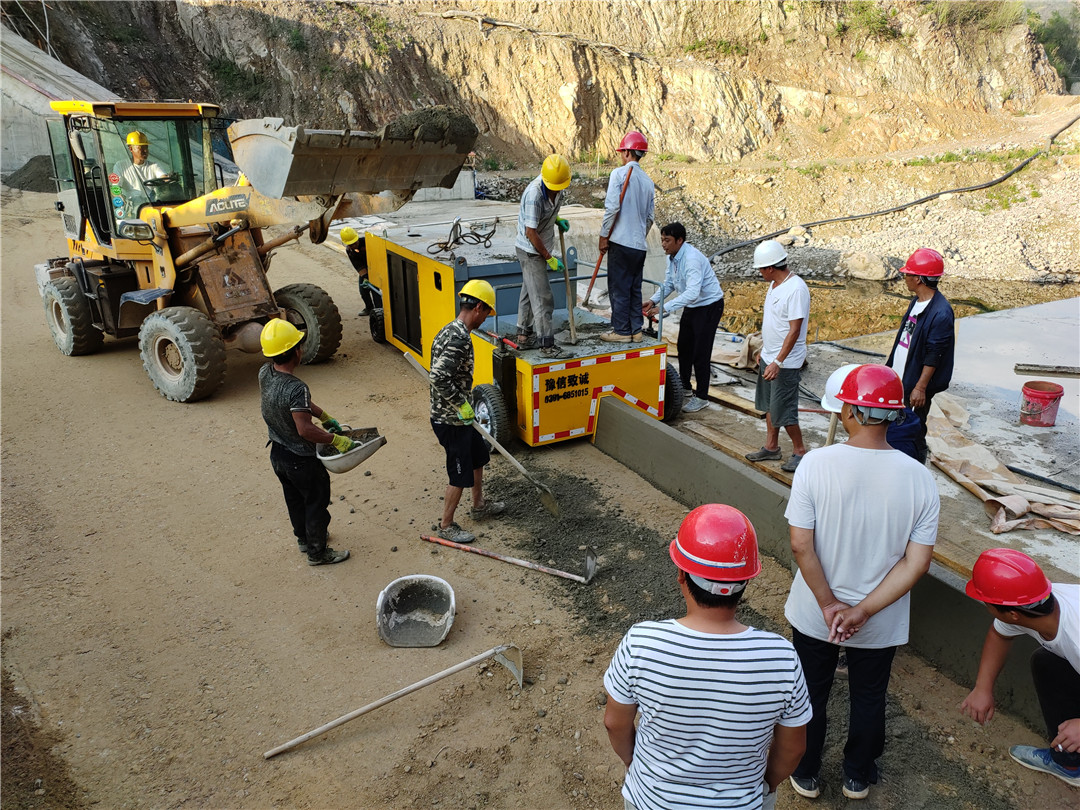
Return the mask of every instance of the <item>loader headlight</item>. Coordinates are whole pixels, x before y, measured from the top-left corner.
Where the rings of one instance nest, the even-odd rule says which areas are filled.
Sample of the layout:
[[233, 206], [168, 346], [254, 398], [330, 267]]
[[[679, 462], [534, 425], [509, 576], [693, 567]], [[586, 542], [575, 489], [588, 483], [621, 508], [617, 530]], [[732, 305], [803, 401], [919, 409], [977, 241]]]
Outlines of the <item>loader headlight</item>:
[[118, 223], [117, 234], [120, 238], [139, 241], [152, 241], [154, 233], [151, 225], [141, 220], [135, 219], [133, 220], [122, 220]]

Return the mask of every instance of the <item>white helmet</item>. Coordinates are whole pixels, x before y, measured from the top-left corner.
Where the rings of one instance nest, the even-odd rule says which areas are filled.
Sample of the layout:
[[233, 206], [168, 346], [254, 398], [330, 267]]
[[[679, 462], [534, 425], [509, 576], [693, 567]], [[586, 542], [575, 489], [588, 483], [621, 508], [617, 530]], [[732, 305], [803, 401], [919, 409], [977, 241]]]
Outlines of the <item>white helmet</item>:
[[767, 240], [762, 242], [756, 247], [753, 258], [753, 265], [756, 269], [772, 267], [785, 264], [788, 256], [785, 250], [781, 244], [775, 240]]
[[821, 406], [829, 412], [837, 414], [841, 412], [843, 403], [838, 400], [837, 396], [843, 383], [851, 371], [857, 368], [860, 364], [847, 364], [832, 372], [825, 385], [825, 391], [821, 401]]

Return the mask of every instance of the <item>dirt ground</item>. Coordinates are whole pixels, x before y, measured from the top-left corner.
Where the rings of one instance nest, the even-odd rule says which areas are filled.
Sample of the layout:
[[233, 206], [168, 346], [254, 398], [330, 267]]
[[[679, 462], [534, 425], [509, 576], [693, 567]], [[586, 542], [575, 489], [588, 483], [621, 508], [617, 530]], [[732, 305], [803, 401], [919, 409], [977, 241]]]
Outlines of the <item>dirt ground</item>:
[[[3, 689], [3, 807], [230, 808], [298, 807], [617, 808], [623, 770], [604, 734], [602, 675], [621, 633], [634, 621], [679, 614], [679, 600], [665, 546], [686, 510], [583, 441], [519, 455], [553, 487], [563, 516], [553, 520], [505, 461], [494, 460], [488, 475], [491, 493], [510, 502], [506, 518], [480, 525], [477, 545], [580, 572], [588, 544], [599, 550], [598, 578], [588, 587], [419, 541], [439, 514], [445, 480], [441, 454], [429, 430], [425, 384], [393, 351], [370, 340], [351, 268], [322, 247], [282, 250], [270, 271], [274, 287], [305, 279], [325, 286], [344, 312], [345, 342], [332, 363], [301, 369], [317, 403], [354, 425], [377, 425], [389, 442], [365, 466], [334, 479], [332, 544], [354, 554], [343, 565], [311, 569], [295, 550], [278, 486], [270, 471], [258, 401], [258, 356], [230, 352], [227, 381], [214, 398], [189, 406], [160, 398], [143, 372], [134, 343], [108, 341], [99, 355], [67, 359], [55, 349], [44, 320], [31, 269], [63, 245], [51, 195], [2, 190], [2, 659], [14, 689]], [[982, 730], [956, 711], [967, 690], [903, 651], [894, 666], [884, 781], [863, 805], [869, 808], [1042, 808], [1076, 806], [1078, 792], [1010, 762], [1008, 745], [1041, 743], [1041, 736], [1003, 714]], [[391, 649], [378, 639], [374, 622], [376, 595], [393, 578], [412, 572], [440, 575], [455, 588], [459, 612], [448, 639], [437, 649]], [[469, 669], [351, 722], [268, 762], [262, 752], [391, 692], [501, 643], [515, 643], [523, 652], [526, 681], [521, 691], [497, 664]], [[768, 559], [743, 608], [745, 621], [781, 632], [790, 572]], [[838, 735], [828, 745], [822, 807], [840, 807]], [[810, 807], [784, 785], [779, 806]], [[844, 682], [838, 682], [833, 717], [843, 717]]]

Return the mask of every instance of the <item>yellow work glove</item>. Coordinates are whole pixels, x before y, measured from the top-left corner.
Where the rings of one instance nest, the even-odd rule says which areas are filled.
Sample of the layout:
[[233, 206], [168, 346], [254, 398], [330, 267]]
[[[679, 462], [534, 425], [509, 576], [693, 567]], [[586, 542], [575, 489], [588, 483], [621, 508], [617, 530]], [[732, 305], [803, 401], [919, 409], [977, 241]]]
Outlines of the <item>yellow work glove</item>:
[[551, 256], [546, 261], [547, 266], [551, 272], [562, 272], [564, 269], [564, 265], [561, 259]]
[[564, 218], [555, 218], [555, 225], [564, 233], [568, 232], [570, 228], [570, 223]]
[[475, 413], [470, 403], [466, 401], [462, 405], [458, 406], [457, 411], [459, 418], [467, 425], [471, 425], [475, 418]]
[[338, 452], [343, 454], [354, 448], [357, 444], [351, 439], [343, 435], [335, 435], [332, 440], [331, 444]]
[[323, 427], [329, 432], [336, 434], [342, 433], [342, 429], [340, 424], [334, 417], [330, 416], [328, 412], [324, 410], [321, 417], [319, 417]]

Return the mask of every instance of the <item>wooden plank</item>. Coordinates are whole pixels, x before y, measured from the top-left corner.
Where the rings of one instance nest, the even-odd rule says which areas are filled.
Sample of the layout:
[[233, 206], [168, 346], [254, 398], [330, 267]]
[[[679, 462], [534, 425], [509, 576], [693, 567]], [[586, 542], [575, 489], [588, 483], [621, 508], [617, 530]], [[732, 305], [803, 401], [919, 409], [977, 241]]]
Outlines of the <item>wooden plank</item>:
[[745, 414], [753, 416], [760, 419], [765, 417], [765, 412], [756, 409], [753, 402], [735, 394], [715, 386], [710, 386], [708, 394], [708, 399], [722, 405], [733, 409]]
[[729, 456], [759, 470], [775, 480], [790, 487], [792, 479], [792, 474], [782, 471], [776, 466], [763, 462], [752, 462], [746, 459], [745, 455], [758, 449], [745, 444], [723, 432], [694, 421], [684, 421], [681, 426], [695, 435], [704, 439]]
[[1080, 367], [1018, 363], [1014, 365], [1014, 373], [1018, 375], [1029, 376], [1044, 376], [1059, 377], [1080, 378]]

